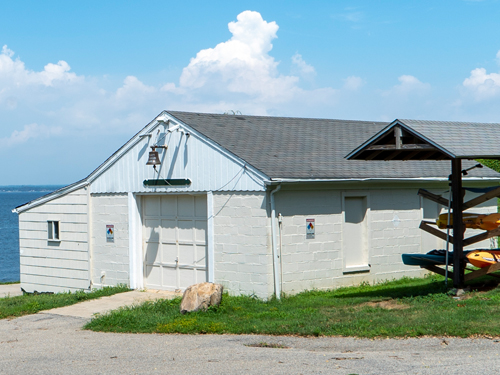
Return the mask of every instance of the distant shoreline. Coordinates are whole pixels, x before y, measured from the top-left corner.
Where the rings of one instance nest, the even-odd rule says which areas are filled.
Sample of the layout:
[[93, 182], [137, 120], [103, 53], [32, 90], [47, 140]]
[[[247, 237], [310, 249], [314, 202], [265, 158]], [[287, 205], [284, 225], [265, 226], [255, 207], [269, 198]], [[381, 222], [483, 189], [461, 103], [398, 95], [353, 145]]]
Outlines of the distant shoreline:
[[0, 193], [5, 192], [3, 193], [16, 192], [51, 192], [59, 189], [67, 185], [6, 185], [4, 186], [0, 186]]

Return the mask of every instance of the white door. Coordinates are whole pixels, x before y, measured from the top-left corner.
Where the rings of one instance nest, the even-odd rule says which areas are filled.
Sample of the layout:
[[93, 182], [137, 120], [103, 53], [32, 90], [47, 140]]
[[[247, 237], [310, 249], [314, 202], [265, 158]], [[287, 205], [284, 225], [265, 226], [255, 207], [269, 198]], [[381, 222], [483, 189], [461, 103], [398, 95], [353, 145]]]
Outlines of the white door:
[[164, 195], [160, 196], [143, 196], [143, 232], [144, 254], [144, 267], [145, 287], [152, 289], [160, 289], [169, 290], [184, 289], [193, 284], [207, 281], [207, 268], [206, 263], [207, 241], [206, 237], [207, 227], [207, 203], [206, 196], [182, 195]]
[[366, 197], [350, 197], [346, 196], [344, 200], [344, 212], [343, 235], [343, 249], [346, 268], [352, 267], [367, 266], [369, 261], [369, 257], [367, 235], [367, 219], [366, 215], [367, 209], [367, 201]]

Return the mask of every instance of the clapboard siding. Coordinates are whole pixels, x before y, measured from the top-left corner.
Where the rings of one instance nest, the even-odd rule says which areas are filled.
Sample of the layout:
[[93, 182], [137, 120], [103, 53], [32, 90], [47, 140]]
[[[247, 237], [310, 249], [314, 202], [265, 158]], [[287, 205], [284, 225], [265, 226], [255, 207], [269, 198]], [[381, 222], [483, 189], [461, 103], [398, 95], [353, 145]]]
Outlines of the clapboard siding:
[[[47, 225], [46, 221], [24, 221], [19, 223], [20, 229], [24, 231], [36, 231], [47, 232]], [[73, 223], [65, 221], [64, 227], [60, 232], [67, 233], [85, 233], [87, 229], [87, 224], [79, 223]]]
[[22, 250], [21, 257], [43, 258], [58, 259], [81, 261], [88, 261], [88, 252], [86, 251], [63, 250], [57, 249], [50, 249], [28, 248], [24, 247]]
[[[28, 292], [35, 290], [39, 292], [47, 291], [56, 292], [75, 289], [88, 289], [90, 285], [89, 264], [88, 221], [88, 197], [86, 188], [82, 188], [19, 214], [21, 270], [21, 286]], [[59, 221], [60, 241], [48, 241], [47, 227], [47, 221]]]
[[[32, 292], [36, 289], [39, 292], [49, 291], [52, 292], [56, 292], [60, 291], [88, 289], [89, 287], [89, 281], [80, 279], [72, 278], [50, 276], [44, 276], [37, 274], [24, 274], [22, 276], [21, 287], [28, 292]], [[36, 285], [35, 289], [29, 289], [27, 284]], [[56, 287], [58, 288], [51, 288]]]
[[58, 267], [63, 267], [69, 270], [75, 270], [88, 271], [88, 262], [85, 260], [63, 259], [42, 257], [32, 257], [20, 256], [20, 264], [28, 266], [54, 268], [54, 264], [57, 264]]

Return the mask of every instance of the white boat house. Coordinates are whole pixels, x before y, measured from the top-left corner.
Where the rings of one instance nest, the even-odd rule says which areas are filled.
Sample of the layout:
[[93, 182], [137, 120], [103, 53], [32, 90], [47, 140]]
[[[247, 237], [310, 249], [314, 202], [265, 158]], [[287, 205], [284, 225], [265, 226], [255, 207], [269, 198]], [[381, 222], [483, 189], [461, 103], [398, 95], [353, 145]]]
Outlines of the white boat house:
[[[106, 285], [126, 284], [136, 289], [182, 290], [195, 283], [206, 281], [221, 283], [230, 294], [245, 294], [265, 298], [315, 289], [327, 289], [368, 282], [423, 275], [423, 269], [404, 266], [401, 253], [423, 253], [444, 247], [444, 242], [419, 229], [420, 220], [436, 218], [443, 207], [423, 198], [416, 193], [422, 188], [439, 195], [447, 195], [450, 161], [346, 160], [346, 155], [389, 124], [384, 122], [355, 121], [196, 113], [164, 111], [143, 128], [88, 176], [80, 181], [16, 208], [19, 218], [21, 286], [25, 291], [54, 292], [99, 288]], [[489, 168], [471, 170], [462, 180], [465, 187], [480, 188], [499, 184], [500, 175]], [[479, 209], [487, 212], [497, 212], [496, 202], [489, 201]], [[477, 163], [464, 161], [464, 168]], [[478, 246], [489, 247], [489, 239]]]

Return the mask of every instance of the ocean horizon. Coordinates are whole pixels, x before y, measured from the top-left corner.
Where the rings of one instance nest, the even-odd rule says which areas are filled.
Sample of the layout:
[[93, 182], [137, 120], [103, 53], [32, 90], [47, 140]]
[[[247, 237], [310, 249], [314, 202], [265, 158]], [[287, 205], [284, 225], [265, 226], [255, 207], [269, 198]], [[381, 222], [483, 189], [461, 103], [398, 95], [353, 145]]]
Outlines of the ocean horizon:
[[19, 226], [18, 215], [11, 211], [17, 207], [56, 190], [64, 186], [62, 185], [5, 185], [0, 187], [0, 282], [8, 282], [19, 281], [20, 277], [19, 266], [20, 266], [19, 257]]

